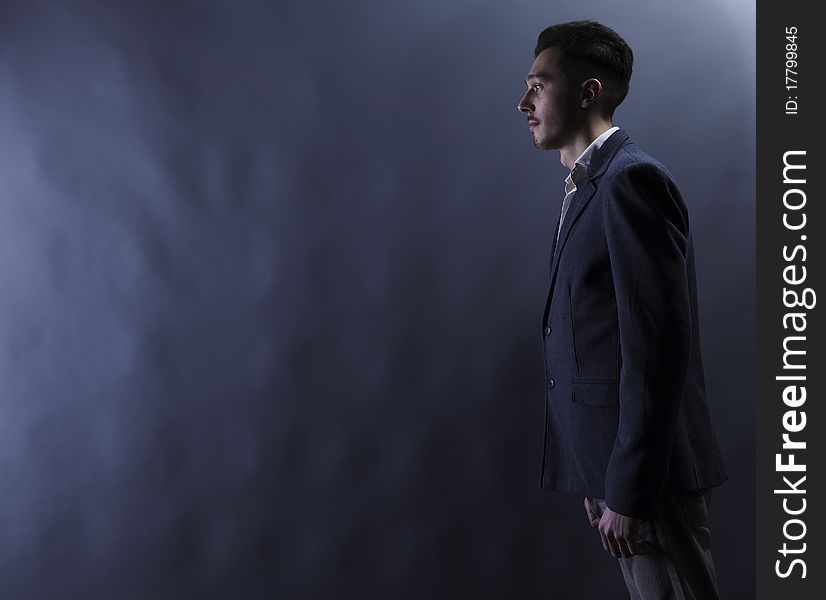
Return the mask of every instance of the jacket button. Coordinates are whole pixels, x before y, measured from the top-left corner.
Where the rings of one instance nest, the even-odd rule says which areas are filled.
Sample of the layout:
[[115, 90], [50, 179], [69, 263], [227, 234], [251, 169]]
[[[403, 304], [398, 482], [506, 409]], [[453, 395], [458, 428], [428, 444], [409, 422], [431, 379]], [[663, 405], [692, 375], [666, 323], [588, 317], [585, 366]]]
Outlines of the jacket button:
[[555, 382], [553, 378], [552, 377], [549, 381], [549, 386], [550, 388], [554, 388], [555, 386]]
[[548, 326], [546, 326], [544, 330], [544, 334], [545, 336], [549, 336], [551, 332], [551, 328]]

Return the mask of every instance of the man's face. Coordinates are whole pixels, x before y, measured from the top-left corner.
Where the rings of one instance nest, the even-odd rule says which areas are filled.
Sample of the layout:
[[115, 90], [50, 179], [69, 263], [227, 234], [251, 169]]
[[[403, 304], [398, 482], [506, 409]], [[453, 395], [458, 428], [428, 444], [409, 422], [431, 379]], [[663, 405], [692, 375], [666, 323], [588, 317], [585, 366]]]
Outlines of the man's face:
[[544, 50], [537, 56], [526, 79], [528, 89], [518, 104], [518, 110], [527, 116], [535, 146], [541, 149], [559, 149], [572, 141], [574, 132], [579, 128], [582, 112], [578, 108], [580, 97], [578, 88], [567, 81], [558, 66], [560, 48], [552, 47]]

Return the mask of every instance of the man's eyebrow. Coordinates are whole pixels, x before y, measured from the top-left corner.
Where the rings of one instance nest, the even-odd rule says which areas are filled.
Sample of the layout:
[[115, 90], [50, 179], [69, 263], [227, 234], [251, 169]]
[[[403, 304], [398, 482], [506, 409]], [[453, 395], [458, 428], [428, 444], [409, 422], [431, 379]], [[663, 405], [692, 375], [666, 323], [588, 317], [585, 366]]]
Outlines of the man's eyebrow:
[[525, 80], [527, 84], [527, 82], [533, 79], [548, 81], [551, 78], [545, 73], [539, 72], [541, 73], [529, 73]]

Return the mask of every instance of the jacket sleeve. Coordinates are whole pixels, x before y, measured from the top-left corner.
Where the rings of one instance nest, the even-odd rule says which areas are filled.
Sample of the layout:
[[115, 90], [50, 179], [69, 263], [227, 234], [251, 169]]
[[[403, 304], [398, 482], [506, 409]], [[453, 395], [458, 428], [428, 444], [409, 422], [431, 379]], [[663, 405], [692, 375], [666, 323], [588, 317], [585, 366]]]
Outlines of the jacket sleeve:
[[606, 503], [611, 510], [632, 517], [649, 518], [656, 513], [668, 476], [668, 465], [689, 361], [691, 342], [691, 317], [686, 265], [689, 232], [687, 212], [674, 182], [662, 168], [649, 163], [637, 163], [626, 167], [611, 180], [603, 205], [603, 217], [617, 307], [620, 347], [619, 426], [606, 474]]

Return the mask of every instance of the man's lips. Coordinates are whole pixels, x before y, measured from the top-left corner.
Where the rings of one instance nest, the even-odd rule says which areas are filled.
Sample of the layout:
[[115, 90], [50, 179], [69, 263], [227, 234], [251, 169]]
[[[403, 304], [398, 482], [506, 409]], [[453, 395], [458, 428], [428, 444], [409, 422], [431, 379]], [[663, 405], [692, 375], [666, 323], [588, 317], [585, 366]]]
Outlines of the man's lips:
[[535, 126], [539, 124], [539, 122], [534, 120], [530, 120], [528, 121], [529, 125], [529, 128], [533, 128]]

